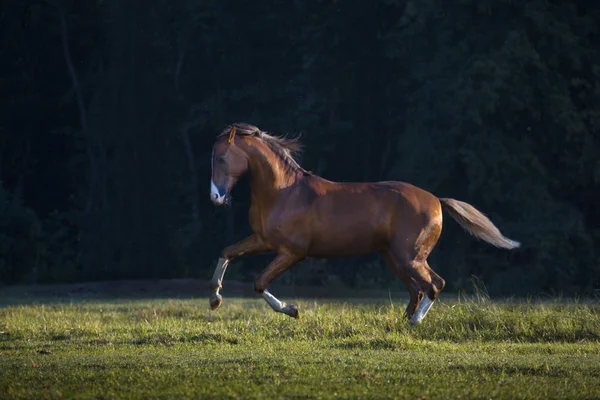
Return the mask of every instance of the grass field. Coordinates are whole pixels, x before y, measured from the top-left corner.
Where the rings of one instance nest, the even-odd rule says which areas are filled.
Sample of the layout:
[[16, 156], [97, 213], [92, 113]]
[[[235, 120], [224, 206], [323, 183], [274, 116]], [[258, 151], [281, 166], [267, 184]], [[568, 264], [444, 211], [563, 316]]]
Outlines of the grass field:
[[403, 398], [440, 399], [473, 398], [514, 399], [537, 398], [541, 399], [600, 398], [600, 303], [561, 300], [493, 302], [483, 297], [469, 299], [447, 296], [436, 303], [421, 326], [409, 328], [401, 317], [405, 303], [402, 299], [328, 300], [299, 299], [300, 321], [272, 312], [263, 300], [256, 298], [231, 298], [225, 284], [223, 306], [216, 312], [209, 312], [207, 298], [118, 298], [79, 296], [43, 298], [0, 296], [0, 398]]

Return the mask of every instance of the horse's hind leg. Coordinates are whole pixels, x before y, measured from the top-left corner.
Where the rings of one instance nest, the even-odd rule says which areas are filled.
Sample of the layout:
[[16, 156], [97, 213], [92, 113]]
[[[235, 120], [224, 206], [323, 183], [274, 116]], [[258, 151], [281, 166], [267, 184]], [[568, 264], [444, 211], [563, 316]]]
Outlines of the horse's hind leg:
[[411, 324], [415, 325], [421, 322], [445, 285], [444, 280], [428, 266], [427, 261], [402, 261], [402, 256], [397, 256], [391, 252], [381, 254], [382, 257], [395, 274], [406, 286], [409, 292], [410, 298], [405, 313]]
[[426, 259], [438, 241], [441, 231], [441, 219], [431, 218], [424, 226], [418, 236], [412, 240], [408, 240], [407, 235], [400, 232], [392, 242], [384, 258], [397, 276], [403, 281], [409, 290], [410, 300], [406, 310], [406, 315], [412, 325], [420, 323], [423, 319], [445, 285], [444, 280], [429, 267]]
[[297, 307], [291, 304], [289, 305], [279, 300], [268, 291], [267, 288], [268, 284], [274, 279], [278, 277], [284, 272], [300, 260], [301, 258], [288, 254], [283, 253], [279, 253], [276, 257], [267, 267], [255, 281], [254, 286], [256, 291], [262, 294], [263, 297], [274, 311], [283, 313], [292, 317], [299, 319], [299, 312]]
[[419, 275], [418, 281], [423, 294], [422, 298], [415, 312], [410, 319], [411, 325], [419, 324], [425, 317], [427, 313], [443, 289], [445, 285], [445, 281], [436, 273], [430, 268], [426, 260], [421, 261], [415, 261], [413, 264], [414, 269]]
[[405, 284], [409, 292], [410, 299], [405, 312], [405, 316], [410, 319], [413, 316], [420, 301], [423, 296], [423, 293], [415, 280], [411, 277], [409, 272], [410, 266], [408, 263], [402, 263], [405, 265], [401, 265], [398, 259], [390, 252], [384, 252], [380, 254], [382, 258], [395, 275]]

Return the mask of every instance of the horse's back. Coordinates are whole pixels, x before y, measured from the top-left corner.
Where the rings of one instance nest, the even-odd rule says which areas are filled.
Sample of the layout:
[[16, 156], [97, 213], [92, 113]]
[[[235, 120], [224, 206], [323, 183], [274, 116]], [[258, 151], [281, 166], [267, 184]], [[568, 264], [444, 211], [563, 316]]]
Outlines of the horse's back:
[[321, 179], [311, 181], [309, 185], [312, 190], [316, 203], [320, 200], [329, 207], [340, 206], [344, 207], [342, 204], [347, 204], [345, 207], [353, 208], [357, 205], [365, 208], [365, 203], [375, 206], [388, 206], [392, 204], [401, 207], [404, 212], [412, 212], [419, 214], [437, 213], [442, 208], [439, 199], [431, 193], [410, 183], [399, 181], [359, 182], [334, 182]]
[[420, 230], [436, 213], [436, 208], [440, 207], [438, 199], [428, 192], [413, 185], [398, 181], [354, 183], [337, 183], [323, 180], [310, 182], [313, 193], [310, 197], [310, 204], [305, 205], [311, 233], [311, 255], [320, 256], [330, 256], [335, 253], [344, 256], [379, 251], [387, 247], [391, 238], [401, 229], [410, 227], [417, 235]]

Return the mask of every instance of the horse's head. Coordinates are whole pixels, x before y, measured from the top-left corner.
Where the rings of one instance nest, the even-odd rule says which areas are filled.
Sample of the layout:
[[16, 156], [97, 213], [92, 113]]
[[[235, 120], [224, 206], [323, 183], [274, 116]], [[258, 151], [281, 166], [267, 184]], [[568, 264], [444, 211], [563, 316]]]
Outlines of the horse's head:
[[212, 202], [216, 205], [220, 205], [227, 204], [230, 200], [230, 192], [238, 180], [248, 169], [249, 163], [247, 154], [240, 147], [236, 145], [235, 140], [236, 127], [234, 125], [230, 130], [228, 135], [224, 135], [219, 137], [214, 145], [212, 155], [211, 198]]

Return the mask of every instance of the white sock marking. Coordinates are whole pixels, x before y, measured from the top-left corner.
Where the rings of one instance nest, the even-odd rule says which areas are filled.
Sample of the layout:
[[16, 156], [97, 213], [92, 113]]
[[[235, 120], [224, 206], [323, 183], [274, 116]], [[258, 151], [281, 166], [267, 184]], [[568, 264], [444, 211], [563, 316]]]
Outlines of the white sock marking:
[[214, 293], [217, 297], [219, 294], [219, 289], [222, 285], [222, 281], [229, 262], [229, 260], [223, 258], [219, 258], [218, 264], [213, 275], [211, 283], [215, 288]]
[[425, 317], [427, 313], [431, 307], [433, 303], [433, 301], [431, 301], [427, 295], [425, 295], [420, 304], [414, 315], [413, 315], [411, 319], [411, 323], [414, 325], [419, 324]]
[[265, 289], [262, 294], [263, 297], [271, 307], [274, 311], [281, 312], [286, 305], [284, 302], [282, 302]]

